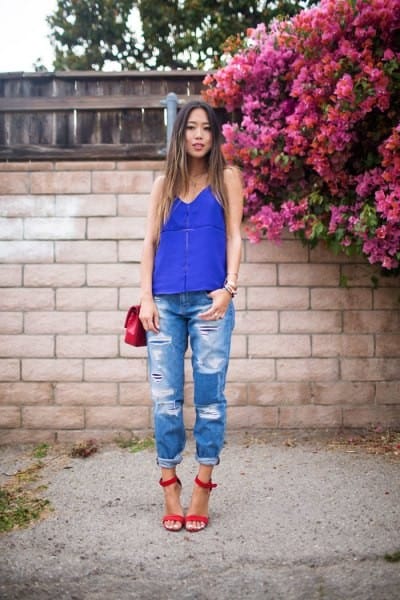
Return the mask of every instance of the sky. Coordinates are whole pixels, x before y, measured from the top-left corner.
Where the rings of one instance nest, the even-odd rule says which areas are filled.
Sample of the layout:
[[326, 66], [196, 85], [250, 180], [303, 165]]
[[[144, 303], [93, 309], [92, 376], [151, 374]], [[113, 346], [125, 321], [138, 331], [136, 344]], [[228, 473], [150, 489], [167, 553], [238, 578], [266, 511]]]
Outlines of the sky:
[[19, 71], [34, 72], [33, 65], [39, 57], [48, 69], [52, 70], [52, 63], [54, 59], [54, 54], [48, 36], [50, 31], [45, 19], [50, 14], [54, 12], [57, 4], [57, 0], [0, 0], [0, 72], [14, 72]]
[[[57, 5], [57, 0], [0, 0], [0, 73], [9, 72], [34, 72], [34, 63], [40, 58], [42, 63], [49, 71], [53, 70], [54, 53], [49, 39], [50, 29], [46, 21], [46, 17], [55, 12]], [[132, 11], [127, 24], [140, 35], [141, 28], [139, 15]]]

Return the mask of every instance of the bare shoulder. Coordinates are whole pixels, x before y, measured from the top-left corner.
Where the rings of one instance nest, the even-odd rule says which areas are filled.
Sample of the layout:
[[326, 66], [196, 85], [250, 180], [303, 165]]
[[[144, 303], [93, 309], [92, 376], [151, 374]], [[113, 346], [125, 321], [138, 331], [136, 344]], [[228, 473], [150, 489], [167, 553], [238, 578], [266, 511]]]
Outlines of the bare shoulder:
[[153, 183], [151, 191], [150, 197], [153, 202], [158, 202], [162, 195], [165, 179], [165, 175], [161, 175], [157, 176]]
[[166, 175], [162, 174], [156, 177], [153, 184], [153, 188], [156, 190], [161, 190], [164, 184], [165, 180], [165, 176]]
[[242, 175], [240, 170], [237, 166], [230, 165], [224, 168], [224, 180], [225, 184], [229, 187], [237, 187], [242, 188]]
[[242, 218], [243, 212], [244, 192], [241, 171], [235, 166], [229, 166], [224, 169], [224, 180], [226, 191], [227, 199], [229, 206], [229, 218], [230, 222], [235, 224], [235, 226], [239, 226]]

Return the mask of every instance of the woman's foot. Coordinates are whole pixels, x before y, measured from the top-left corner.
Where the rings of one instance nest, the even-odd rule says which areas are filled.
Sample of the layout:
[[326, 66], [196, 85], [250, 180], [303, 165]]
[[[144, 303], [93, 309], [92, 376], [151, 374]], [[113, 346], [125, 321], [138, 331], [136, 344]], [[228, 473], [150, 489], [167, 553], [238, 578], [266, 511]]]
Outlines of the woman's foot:
[[162, 520], [164, 527], [169, 531], [178, 531], [182, 529], [185, 523], [185, 519], [183, 513], [183, 509], [180, 501], [181, 487], [181, 481], [175, 476], [168, 479], [160, 478], [160, 484], [164, 489], [165, 511], [165, 515]]
[[187, 531], [192, 532], [196, 532], [202, 530], [208, 525], [209, 519], [208, 515], [209, 513], [208, 508], [210, 492], [217, 485], [212, 483], [211, 478], [207, 481], [203, 481], [197, 476], [195, 479], [195, 484], [192, 495], [191, 502], [186, 518], [186, 522], [185, 526]]

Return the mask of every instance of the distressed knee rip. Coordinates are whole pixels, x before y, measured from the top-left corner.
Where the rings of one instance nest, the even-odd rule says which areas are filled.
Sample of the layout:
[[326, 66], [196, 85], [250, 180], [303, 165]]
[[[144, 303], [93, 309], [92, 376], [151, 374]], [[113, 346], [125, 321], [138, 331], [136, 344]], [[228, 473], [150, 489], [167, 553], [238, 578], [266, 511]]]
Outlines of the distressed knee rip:
[[181, 411], [181, 406], [174, 401], [161, 401], [156, 403], [156, 410], [158, 415], [164, 415], [177, 417]]
[[207, 420], [216, 420], [220, 419], [221, 415], [221, 412], [219, 408], [219, 405], [214, 403], [215, 404], [211, 404], [204, 406], [198, 407], [198, 411], [200, 418]]
[[151, 375], [152, 380], [157, 383], [160, 383], [162, 381], [163, 377], [163, 375], [161, 373], [157, 372], [152, 372]]

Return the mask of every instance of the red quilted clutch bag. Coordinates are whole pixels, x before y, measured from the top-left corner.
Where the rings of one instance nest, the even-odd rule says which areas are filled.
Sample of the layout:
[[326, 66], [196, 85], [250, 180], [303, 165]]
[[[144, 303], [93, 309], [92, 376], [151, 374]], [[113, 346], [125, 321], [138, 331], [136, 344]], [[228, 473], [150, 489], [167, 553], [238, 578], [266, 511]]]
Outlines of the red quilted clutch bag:
[[125, 343], [135, 346], [145, 346], [147, 342], [146, 337], [146, 333], [140, 320], [139, 315], [140, 305], [136, 305], [130, 307], [127, 313], [125, 321]]

